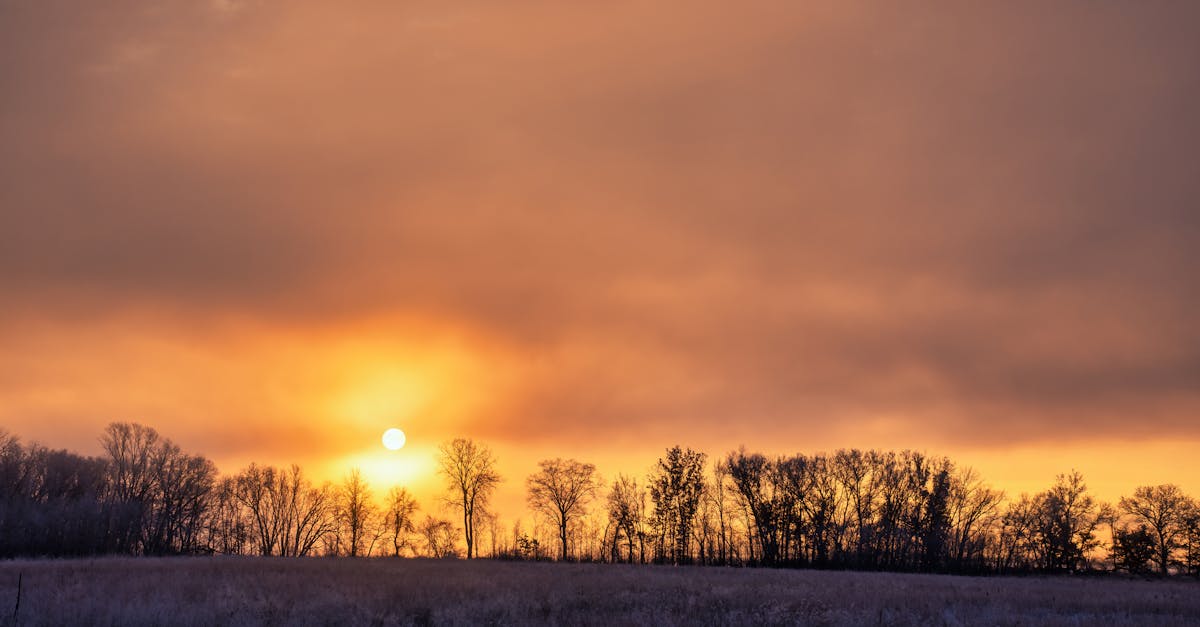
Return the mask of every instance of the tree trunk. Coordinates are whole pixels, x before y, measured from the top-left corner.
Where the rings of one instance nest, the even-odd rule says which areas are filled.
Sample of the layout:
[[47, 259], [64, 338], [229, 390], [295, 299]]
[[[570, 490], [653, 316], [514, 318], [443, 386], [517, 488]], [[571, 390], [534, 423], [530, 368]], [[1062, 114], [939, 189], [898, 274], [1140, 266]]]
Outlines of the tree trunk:
[[467, 510], [464, 507], [464, 531], [467, 548], [467, 552], [466, 559], [472, 559], [473, 539], [471, 529], [471, 518]]
[[560, 524], [560, 539], [561, 555], [560, 559], [565, 562], [567, 559], [567, 529], [565, 517]]

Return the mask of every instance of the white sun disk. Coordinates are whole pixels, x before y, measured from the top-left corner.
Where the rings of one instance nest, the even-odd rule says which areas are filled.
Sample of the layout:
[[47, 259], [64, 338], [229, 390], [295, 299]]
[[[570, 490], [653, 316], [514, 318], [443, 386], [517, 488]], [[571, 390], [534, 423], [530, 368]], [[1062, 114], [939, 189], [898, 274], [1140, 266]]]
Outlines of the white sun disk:
[[397, 428], [389, 428], [382, 434], [382, 442], [385, 448], [392, 450], [398, 450], [404, 446], [406, 442], [406, 436], [404, 432]]

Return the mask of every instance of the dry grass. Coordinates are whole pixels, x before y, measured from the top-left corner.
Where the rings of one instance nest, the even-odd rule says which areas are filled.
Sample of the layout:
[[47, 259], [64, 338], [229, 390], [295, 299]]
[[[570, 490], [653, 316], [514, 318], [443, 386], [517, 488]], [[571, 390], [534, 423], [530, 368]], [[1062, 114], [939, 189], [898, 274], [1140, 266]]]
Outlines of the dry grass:
[[[93, 560], [0, 562], [0, 625], [299, 625], [542, 624], [739, 624], [1078, 625], [1109, 624], [1144, 625], [1200, 624], [1200, 585], [1192, 581], [1143, 581], [1067, 578], [987, 578], [871, 573], [455, 561], [252, 558], [128, 559], [106, 558]], [[25, 573], [19, 619], [11, 619], [18, 572]]]

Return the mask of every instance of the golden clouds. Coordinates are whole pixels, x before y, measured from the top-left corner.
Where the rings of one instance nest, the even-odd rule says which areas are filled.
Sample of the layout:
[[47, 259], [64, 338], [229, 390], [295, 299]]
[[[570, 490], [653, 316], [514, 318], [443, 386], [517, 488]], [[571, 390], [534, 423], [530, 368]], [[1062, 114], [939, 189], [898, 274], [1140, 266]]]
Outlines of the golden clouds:
[[29, 438], [88, 451], [96, 450], [95, 436], [108, 421], [126, 419], [156, 425], [189, 448], [204, 451], [226, 466], [254, 461], [279, 464], [360, 455], [372, 449], [384, 427], [403, 423], [415, 445], [432, 442], [465, 429], [473, 422], [511, 403], [517, 369], [500, 345], [443, 323], [395, 318], [370, 320], [350, 327], [265, 328], [252, 323], [229, 322], [197, 328], [132, 316], [75, 326], [29, 323], [5, 335], [6, 355], [0, 387], [0, 412], [9, 428]]
[[113, 419], [141, 420], [227, 463], [373, 459], [366, 450], [398, 415], [416, 445], [460, 432], [521, 450], [659, 448], [679, 441], [714, 451], [743, 442], [753, 448], [915, 447], [943, 450], [1105, 440], [1197, 440], [1199, 355], [1195, 154], [1200, 137], [1193, 7], [1127, 9], [1065, 3], [1031, 14], [1016, 5], [893, 8], [869, 4], [760, 2], [680, 8], [652, 3], [479, 2], [150, 4], [129, 0], [111, 6], [12, 2], [4, 8], [0, 159], [0, 420], [22, 435], [89, 451], [99, 426]]

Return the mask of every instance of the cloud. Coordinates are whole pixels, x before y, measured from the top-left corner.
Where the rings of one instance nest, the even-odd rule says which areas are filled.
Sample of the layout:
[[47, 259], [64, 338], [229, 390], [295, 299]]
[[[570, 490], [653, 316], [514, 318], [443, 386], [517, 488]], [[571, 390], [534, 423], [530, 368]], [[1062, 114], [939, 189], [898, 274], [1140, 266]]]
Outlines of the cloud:
[[[517, 374], [476, 411], [475, 433], [494, 438], [586, 442], [601, 423], [615, 441], [673, 437], [687, 429], [713, 440], [905, 441], [996, 446], [1032, 441], [1196, 436], [1200, 335], [1193, 323], [1200, 237], [1198, 161], [1196, 9], [1183, 5], [1130, 8], [1078, 3], [882, 7], [868, 3], [776, 3], [680, 10], [644, 3], [531, 3], [316, 3], [113, 4], [4, 3], [0, 165], [0, 291], [12, 298], [0, 317], [11, 338], [34, 326], [70, 345], [6, 353], [15, 365], [80, 352], [96, 356], [83, 374], [39, 370], [73, 401], [55, 401], [55, 421], [83, 411], [107, 375], [104, 353], [118, 350], [84, 329], [97, 319], [135, 336], [146, 318], [170, 322], [146, 332], [168, 346], [206, 344], [261, 364], [290, 365], [221, 326], [231, 319], [294, 339], [340, 332], [386, 338], [388, 329], [361, 321], [416, 316], [505, 347], [477, 360]], [[297, 410], [261, 400], [259, 383], [217, 377], [230, 391], [209, 409], [231, 425], [252, 411], [284, 421]], [[22, 377], [0, 388], [0, 415], [45, 414], [20, 391], [40, 385]], [[190, 413], [168, 398], [152, 405], [165, 421]], [[148, 394], [104, 405], [113, 413], [150, 403]], [[161, 382], [191, 399], [195, 378]], [[185, 367], [191, 378], [221, 364]]]

